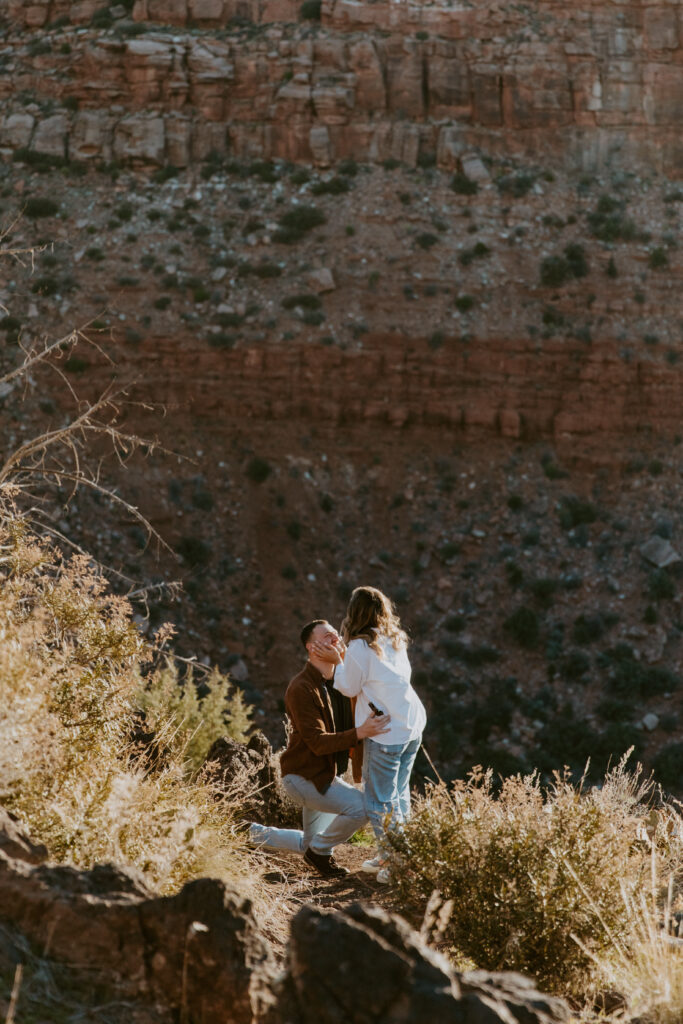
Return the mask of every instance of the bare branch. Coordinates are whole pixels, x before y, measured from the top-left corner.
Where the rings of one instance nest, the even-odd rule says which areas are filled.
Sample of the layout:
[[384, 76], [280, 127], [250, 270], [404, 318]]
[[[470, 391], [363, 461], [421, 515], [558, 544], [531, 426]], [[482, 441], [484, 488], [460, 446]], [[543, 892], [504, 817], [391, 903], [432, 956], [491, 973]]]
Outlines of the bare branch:
[[[33, 384], [32, 370], [45, 365], [58, 375], [73, 400], [75, 409], [67, 423], [48, 429], [24, 441], [0, 463], [0, 516], [20, 502], [24, 507], [28, 501], [33, 507], [21, 517], [37, 532], [51, 536], [76, 552], [92, 559], [92, 555], [47, 520], [49, 516], [45, 509], [36, 508], [37, 503], [45, 504], [53, 486], [71, 485], [66, 504], [82, 486], [100, 495], [142, 526], [146, 535], [146, 546], [153, 539], [159, 547], [177, 557], [169, 545], [140, 510], [118, 494], [116, 488], [104, 482], [102, 457], [93, 468], [85, 458], [91, 439], [105, 439], [119, 465], [124, 466], [134, 453], [143, 447], [147, 453], [160, 449], [167, 454], [178, 455], [160, 445], [159, 440], [144, 438], [121, 429], [117, 424], [123, 406], [134, 405], [148, 411], [156, 407], [146, 403], [131, 402], [126, 390], [138, 382], [130, 380], [125, 386], [112, 379], [96, 400], [82, 401], [59, 363], [66, 355], [81, 343], [90, 346], [113, 367], [115, 361], [92, 332], [99, 332], [95, 318], [52, 341], [46, 336], [29, 345], [20, 339], [21, 364], [0, 374], [0, 386], [24, 384], [24, 394]], [[22, 248], [2, 243], [17, 224], [18, 217], [10, 226], [0, 230], [0, 258], [9, 257], [34, 271], [35, 255], [46, 250], [47, 245]], [[98, 562], [99, 568], [118, 577], [129, 585], [129, 594], [144, 603], [153, 592], [173, 585], [159, 584], [148, 587], [140, 586], [122, 572]]]
[[112, 402], [115, 392], [111, 384], [95, 403], [89, 404], [83, 413], [64, 427], [48, 432], [26, 442], [13, 452], [0, 469], [0, 486], [11, 472], [20, 465], [23, 460], [38, 451], [45, 452], [50, 446], [63, 443], [79, 431], [88, 429], [98, 429], [91, 420], [94, 414]]
[[76, 487], [83, 485], [92, 489], [119, 505], [143, 525], [149, 536], [153, 537], [160, 545], [177, 559], [177, 555], [151, 524], [147, 518], [134, 506], [118, 495], [110, 488], [99, 484], [82, 471], [72, 473], [60, 471], [59, 475], [61, 479], [69, 480], [76, 483]]

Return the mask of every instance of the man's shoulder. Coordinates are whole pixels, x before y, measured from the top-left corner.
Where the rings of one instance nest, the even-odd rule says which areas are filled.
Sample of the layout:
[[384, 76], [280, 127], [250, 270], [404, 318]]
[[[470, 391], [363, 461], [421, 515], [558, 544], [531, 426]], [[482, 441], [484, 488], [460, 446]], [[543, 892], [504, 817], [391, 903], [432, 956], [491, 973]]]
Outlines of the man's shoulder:
[[315, 683], [312, 679], [308, 670], [307, 664], [291, 679], [285, 692], [285, 696], [291, 696], [304, 690], [308, 691], [316, 689]]

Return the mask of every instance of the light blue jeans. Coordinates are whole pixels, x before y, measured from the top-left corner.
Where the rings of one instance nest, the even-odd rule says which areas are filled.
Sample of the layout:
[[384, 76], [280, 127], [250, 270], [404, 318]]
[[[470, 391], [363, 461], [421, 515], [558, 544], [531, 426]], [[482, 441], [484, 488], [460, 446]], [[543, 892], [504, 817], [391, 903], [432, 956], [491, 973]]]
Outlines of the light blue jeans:
[[250, 825], [249, 834], [251, 842], [265, 848], [303, 853], [310, 847], [316, 854], [329, 855], [337, 844], [347, 841], [353, 834], [368, 822], [364, 807], [363, 794], [353, 786], [335, 777], [326, 792], [321, 794], [312, 782], [298, 775], [289, 774], [282, 777], [282, 787], [292, 801], [302, 807], [303, 830], [275, 828], [254, 823]]
[[363, 767], [365, 809], [376, 837], [380, 845], [386, 828], [398, 826], [410, 816], [410, 777], [414, 762], [421, 743], [421, 736], [403, 745], [386, 745], [371, 739], [365, 740]]

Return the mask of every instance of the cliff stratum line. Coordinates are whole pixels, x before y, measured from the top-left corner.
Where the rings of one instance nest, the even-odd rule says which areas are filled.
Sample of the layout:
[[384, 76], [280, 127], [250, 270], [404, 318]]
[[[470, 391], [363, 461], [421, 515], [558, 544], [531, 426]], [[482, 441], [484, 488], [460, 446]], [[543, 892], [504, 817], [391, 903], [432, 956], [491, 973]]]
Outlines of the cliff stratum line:
[[[117, 8], [131, 15], [113, 34], [100, 31], [118, 23], [97, 0], [9, 0], [10, 24], [33, 33], [16, 42], [0, 91], [4, 109], [0, 127], [0, 146], [9, 152], [26, 147], [75, 159], [117, 159], [187, 167], [212, 152], [313, 162], [322, 167], [346, 156], [377, 161], [393, 156], [413, 166], [421, 155], [432, 154], [440, 167], [451, 167], [472, 148], [594, 170], [616, 162], [673, 173], [683, 166], [680, 131], [683, 102], [683, 15], [676, 3], [554, 2], [425, 4], [324, 0], [316, 22], [297, 23], [300, 5], [288, 0], [135, 0]], [[72, 103], [68, 112], [27, 112], [21, 98], [27, 95]], [[54, 52], [30, 42], [57, 24], [63, 45]]]

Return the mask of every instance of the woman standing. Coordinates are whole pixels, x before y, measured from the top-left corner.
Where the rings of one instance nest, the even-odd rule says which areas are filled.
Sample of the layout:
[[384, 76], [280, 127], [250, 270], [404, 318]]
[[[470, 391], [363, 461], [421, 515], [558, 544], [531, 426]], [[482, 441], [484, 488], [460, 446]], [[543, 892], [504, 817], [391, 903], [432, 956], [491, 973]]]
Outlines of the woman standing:
[[390, 729], [384, 734], [368, 738], [363, 750], [363, 773], [365, 808], [378, 841], [378, 856], [364, 863], [363, 869], [377, 874], [378, 882], [390, 882], [389, 872], [383, 865], [385, 858], [383, 842], [385, 828], [400, 825], [410, 814], [410, 776], [426, 721], [424, 706], [411, 684], [411, 668], [407, 653], [408, 640], [388, 597], [375, 587], [362, 586], [353, 590], [341, 630], [346, 649], [329, 652], [337, 665], [334, 676], [334, 687], [347, 696], [357, 698], [354, 721], [361, 724], [371, 713], [391, 717]]

